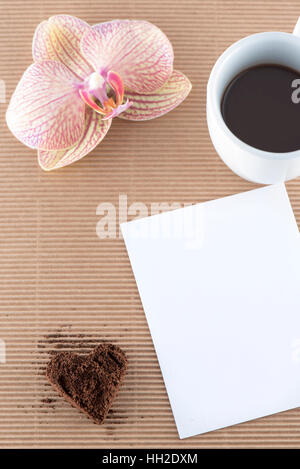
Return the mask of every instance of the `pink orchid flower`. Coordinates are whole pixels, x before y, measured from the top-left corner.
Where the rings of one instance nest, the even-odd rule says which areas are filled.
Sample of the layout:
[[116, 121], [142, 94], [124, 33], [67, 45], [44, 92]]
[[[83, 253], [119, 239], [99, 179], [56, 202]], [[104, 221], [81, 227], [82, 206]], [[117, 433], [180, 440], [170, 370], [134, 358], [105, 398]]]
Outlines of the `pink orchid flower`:
[[190, 92], [191, 84], [187, 77], [180, 72], [173, 69], [173, 51], [171, 43], [160, 29], [149, 22], [133, 20], [117, 20], [91, 26], [79, 19], [68, 15], [57, 15], [41, 23], [36, 29], [33, 40], [33, 55], [34, 63], [25, 71], [11, 99], [6, 115], [8, 127], [19, 140], [31, 148], [38, 149], [38, 161], [43, 170], [51, 170], [71, 164], [85, 156], [99, 144], [109, 130], [113, 118], [117, 116], [127, 120], [140, 121], [156, 118], [168, 112], [180, 104]]

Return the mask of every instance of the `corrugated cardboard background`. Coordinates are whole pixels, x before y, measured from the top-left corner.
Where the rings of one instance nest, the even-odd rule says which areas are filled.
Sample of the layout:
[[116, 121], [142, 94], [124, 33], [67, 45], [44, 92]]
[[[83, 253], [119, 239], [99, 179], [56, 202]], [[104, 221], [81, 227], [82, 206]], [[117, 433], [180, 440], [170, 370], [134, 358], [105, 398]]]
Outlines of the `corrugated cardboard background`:
[[[299, 409], [185, 440], [179, 440], [150, 336], [125, 248], [122, 240], [100, 240], [96, 234], [96, 207], [102, 202], [118, 203], [119, 194], [127, 194], [129, 206], [132, 202], [169, 202], [192, 203], [229, 195], [256, 187], [231, 173], [215, 153], [208, 135], [205, 112], [206, 84], [211, 68], [220, 53], [232, 42], [251, 33], [267, 30], [291, 31], [300, 12], [300, 3], [296, 1], [262, 1], [140, 0], [50, 0], [44, 1], [0, 0], [0, 79], [5, 81], [9, 98], [23, 71], [31, 62], [31, 40], [36, 25], [48, 16], [59, 13], [73, 14], [91, 23], [117, 18], [147, 19], [162, 28], [172, 41], [175, 51], [175, 66], [190, 76], [194, 90], [181, 107], [161, 119], [143, 123], [136, 123], [115, 119], [110, 132], [101, 145], [89, 156], [72, 166], [47, 174], [38, 167], [36, 153], [17, 142], [7, 129], [4, 120], [6, 104], [1, 104], [0, 187], [0, 233], [1, 247], [0, 339], [7, 343], [7, 364], [0, 363], [0, 447], [172, 447], [176, 448], [195, 447], [300, 447], [300, 413]], [[44, 371], [49, 356], [56, 350], [67, 349], [89, 351], [98, 340], [114, 341], [127, 351], [130, 362], [128, 377], [103, 427], [94, 424], [56, 395], [45, 380]], [[296, 180], [286, 185], [299, 223], [300, 219], [300, 181]]]

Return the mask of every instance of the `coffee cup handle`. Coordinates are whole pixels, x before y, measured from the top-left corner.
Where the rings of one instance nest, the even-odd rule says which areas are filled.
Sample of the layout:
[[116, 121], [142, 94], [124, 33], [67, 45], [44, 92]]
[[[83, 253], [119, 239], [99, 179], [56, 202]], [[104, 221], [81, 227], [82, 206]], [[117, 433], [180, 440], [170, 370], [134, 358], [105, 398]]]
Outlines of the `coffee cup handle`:
[[299, 17], [293, 31], [293, 35], [295, 35], [300, 37], [300, 17]]

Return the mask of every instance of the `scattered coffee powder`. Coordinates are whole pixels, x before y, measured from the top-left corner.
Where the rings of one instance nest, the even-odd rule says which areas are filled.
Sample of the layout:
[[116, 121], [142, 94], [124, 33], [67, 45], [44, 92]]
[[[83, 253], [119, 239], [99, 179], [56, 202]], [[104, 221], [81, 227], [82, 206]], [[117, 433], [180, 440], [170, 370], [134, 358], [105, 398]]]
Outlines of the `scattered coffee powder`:
[[125, 375], [127, 367], [127, 359], [124, 352], [118, 347], [112, 344], [104, 343], [95, 348], [88, 356], [84, 356], [78, 355], [72, 352], [62, 352], [55, 355], [49, 363], [46, 372], [46, 376], [49, 381], [60, 394], [74, 406], [88, 414], [96, 423], [100, 424], [104, 421]]

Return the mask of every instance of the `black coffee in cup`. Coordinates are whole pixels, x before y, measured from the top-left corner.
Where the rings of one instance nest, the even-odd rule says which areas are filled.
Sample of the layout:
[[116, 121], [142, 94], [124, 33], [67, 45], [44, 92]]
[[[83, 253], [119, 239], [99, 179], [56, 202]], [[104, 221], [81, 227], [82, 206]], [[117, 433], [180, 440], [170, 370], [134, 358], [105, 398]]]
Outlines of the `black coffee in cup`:
[[293, 80], [299, 80], [298, 85], [300, 99], [300, 73], [282, 66], [270, 64], [266, 64], [250, 68], [242, 72], [231, 81], [227, 87], [222, 98], [221, 109], [224, 121], [233, 134], [244, 142], [255, 148], [270, 152], [291, 152], [300, 149], [300, 104], [297, 99], [297, 83]]

